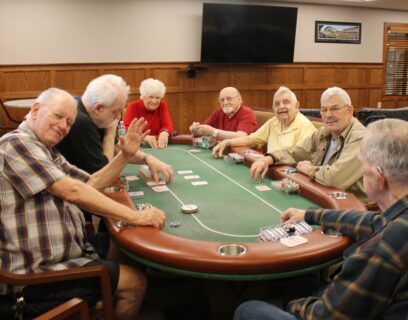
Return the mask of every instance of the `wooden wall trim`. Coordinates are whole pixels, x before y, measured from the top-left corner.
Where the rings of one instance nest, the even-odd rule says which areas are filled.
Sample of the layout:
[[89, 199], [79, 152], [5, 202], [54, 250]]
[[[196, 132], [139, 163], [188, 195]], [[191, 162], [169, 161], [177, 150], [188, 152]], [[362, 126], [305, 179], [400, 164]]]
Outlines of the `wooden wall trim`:
[[138, 98], [138, 88], [142, 80], [149, 77], [158, 78], [165, 83], [167, 90], [165, 98], [169, 104], [175, 126], [180, 133], [186, 133], [190, 124], [194, 121], [203, 121], [217, 106], [218, 91], [225, 86], [235, 86], [240, 90], [245, 104], [252, 107], [271, 108], [273, 93], [281, 85], [286, 85], [295, 92], [303, 108], [315, 108], [320, 106], [320, 95], [327, 87], [338, 86], [348, 91], [356, 108], [375, 107], [380, 101], [383, 107], [398, 107], [408, 105], [408, 99], [388, 100], [383, 96], [383, 64], [379, 63], [302, 63], [267, 65], [199, 65], [205, 68], [196, 73], [195, 78], [188, 78], [187, 70], [191, 62], [184, 63], [115, 63], [93, 64], [31, 65], [0, 65], [0, 98], [6, 100], [35, 97], [42, 91], [52, 86], [64, 89], [75, 95], [81, 95], [89, 81], [103, 74], [112, 73], [122, 76], [131, 87], [131, 100]]

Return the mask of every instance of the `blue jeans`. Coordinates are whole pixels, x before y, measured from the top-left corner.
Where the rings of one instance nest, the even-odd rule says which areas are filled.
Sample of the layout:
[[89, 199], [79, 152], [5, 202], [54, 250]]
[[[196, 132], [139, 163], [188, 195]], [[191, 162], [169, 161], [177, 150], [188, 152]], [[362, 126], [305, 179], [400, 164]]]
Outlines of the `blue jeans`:
[[261, 301], [257, 300], [253, 300], [244, 303], [239, 306], [236, 310], [234, 314], [233, 320], [294, 320], [298, 319], [293, 315], [271, 304]]

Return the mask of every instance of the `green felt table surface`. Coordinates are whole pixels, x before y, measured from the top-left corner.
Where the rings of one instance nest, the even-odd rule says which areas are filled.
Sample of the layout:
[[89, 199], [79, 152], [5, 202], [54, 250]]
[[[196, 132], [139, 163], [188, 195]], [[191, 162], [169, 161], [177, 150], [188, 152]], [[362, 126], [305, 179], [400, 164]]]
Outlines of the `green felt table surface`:
[[[248, 167], [243, 164], [234, 164], [226, 160], [213, 158], [209, 150], [201, 149], [197, 152], [192, 152], [192, 145], [171, 145], [166, 149], [162, 150], [154, 149], [145, 149], [144, 152], [151, 154], [172, 166], [174, 171], [173, 181], [166, 186], [170, 191], [162, 192], [156, 192], [141, 179], [134, 181], [129, 181], [129, 191], [144, 191], [144, 198], [132, 197], [134, 204], [149, 203], [163, 210], [166, 214], [165, 232], [181, 237], [198, 240], [212, 241], [251, 242], [258, 242], [259, 228], [278, 224], [280, 213], [290, 207], [303, 208], [318, 207], [317, 204], [300, 195], [289, 195], [274, 188], [271, 184], [272, 180], [265, 178], [262, 183], [257, 183], [250, 178]], [[139, 165], [128, 164], [123, 172], [127, 176], [139, 176]], [[193, 214], [182, 213], [181, 208], [182, 204], [194, 204], [198, 206], [198, 212]], [[193, 186], [192, 181], [205, 181], [209, 184]], [[257, 190], [258, 186], [268, 186], [271, 190], [263, 191]], [[169, 225], [174, 221], [180, 222], [180, 226], [175, 228]], [[187, 176], [199, 176], [192, 179], [186, 179]], [[179, 173], [186, 170], [191, 170], [191, 173]]]

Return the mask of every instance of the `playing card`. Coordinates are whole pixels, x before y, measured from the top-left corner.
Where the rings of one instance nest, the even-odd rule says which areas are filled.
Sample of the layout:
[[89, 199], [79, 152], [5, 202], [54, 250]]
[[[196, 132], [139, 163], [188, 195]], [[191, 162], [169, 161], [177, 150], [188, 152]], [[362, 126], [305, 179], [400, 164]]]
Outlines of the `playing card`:
[[292, 247], [300, 245], [308, 242], [308, 239], [298, 235], [293, 236], [287, 237], [279, 240], [280, 242], [288, 247]]
[[189, 180], [194, 179], [198, 179], [201, 177], [198, 175], [188, 175], [183, 177], [185, 178], [183, 179]]
[[259, 185], [255, 187], [257, 188], [255, 189], [258, 189], [260, 191], [267, 191], [272, 189], [265, 185]]
[[151, 188], [156, 192], [164, 192], [169, 191], [168, 187], [164, 185], [158, 185], [160, 186], [155, 186]]
[[209, 183], [206, 181], [193, 181], [192, 184], [194, 186], [206, 185]]
[[182, 175], [187, 174], [191, 174], [194, 172], [191, 170], [181, 170], [177, 171], [178, 173], [178, 174]]

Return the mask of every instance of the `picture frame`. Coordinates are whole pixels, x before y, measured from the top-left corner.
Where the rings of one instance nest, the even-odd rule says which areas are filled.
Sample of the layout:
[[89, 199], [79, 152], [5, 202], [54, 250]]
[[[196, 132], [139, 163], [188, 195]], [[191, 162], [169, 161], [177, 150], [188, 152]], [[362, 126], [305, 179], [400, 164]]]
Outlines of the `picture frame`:
[[321, 21], [315, 21], [315, 42], [320, 43], [338, 43], [361, 44], [361, 31], [362, 27], [361, 23], [343, 22]]

